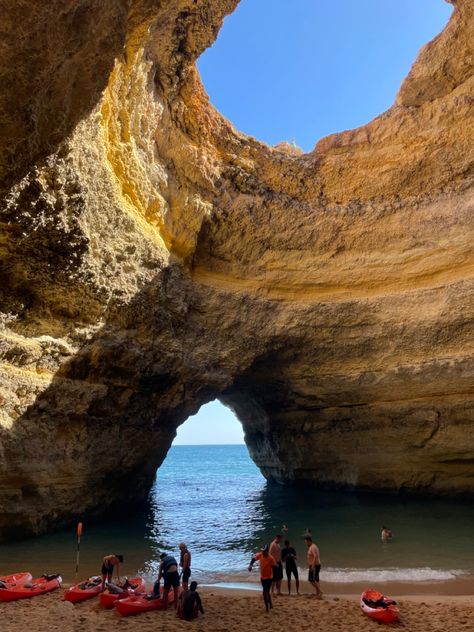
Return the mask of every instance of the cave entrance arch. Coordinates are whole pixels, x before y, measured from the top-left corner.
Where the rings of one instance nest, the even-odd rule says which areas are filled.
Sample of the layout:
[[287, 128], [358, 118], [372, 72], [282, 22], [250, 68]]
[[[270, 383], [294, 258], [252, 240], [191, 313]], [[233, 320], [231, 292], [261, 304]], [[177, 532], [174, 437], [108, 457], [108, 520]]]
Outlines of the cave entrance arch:
[[182, 424], [178, 427], [176, 437], [173, 442], [173, 446], [184, 445], [203, 445], [244, 444], [244, 432], [241, 423], [233, 412], [218, 400], [215, 400], [202, 406], [196, 414], [191, 416]]

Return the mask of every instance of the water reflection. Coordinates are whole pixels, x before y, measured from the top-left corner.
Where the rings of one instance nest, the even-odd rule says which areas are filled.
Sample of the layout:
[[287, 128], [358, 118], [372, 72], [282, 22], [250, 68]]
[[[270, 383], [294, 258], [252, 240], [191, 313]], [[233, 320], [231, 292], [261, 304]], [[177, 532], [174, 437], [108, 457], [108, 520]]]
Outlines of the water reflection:
[[[179, 446], [171, 449], [167, 459], [158, 472], [147, 506], [101, 524], [92, 524], [86, 521], [81, 550], [81, 577], [99, 573], [102, 555], [122, 552], [125, 556], [125, 572], [130, 575], [140, 572], [150, 580], [156, 576], [160, 551], [168, 551], [177, 554], [179, 542], [186, 541], [193, 555], [193, 575], [199, 581], [223, 580], [229, 577], [248, 580], [247, 566], [251, 553], [272, 539], [285, 522], [289, 530], [285, 535], [296, 549], [300, 566], [305, 567], [306, 548], [302, 537], [309, 526], [321, 550], [325, 580], [347, 581], [351, 578], [399, 578], [415, 580], [443, 579], [456, 576], [461, 572], [474, 573], [474, 506], [471, 502], [361, 494], [323, 492], [307, 487], [286, 487], [266, 482], [249, 457], [245, 446]], [[1, 573], [29, 570], [35, 574], [60, 571], [67, 581], [73, 581], [76, 545], [75, 528], [58, 533], [0, 547]], [[394, 530], [394, 540], [385, 545], [379, 540], [382, 523]]]

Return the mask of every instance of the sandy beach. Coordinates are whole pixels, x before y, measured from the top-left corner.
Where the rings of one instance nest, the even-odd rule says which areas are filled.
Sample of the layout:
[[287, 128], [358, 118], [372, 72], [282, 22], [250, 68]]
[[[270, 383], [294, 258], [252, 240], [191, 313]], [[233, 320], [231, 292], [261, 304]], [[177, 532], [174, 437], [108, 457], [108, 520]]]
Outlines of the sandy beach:
[[[154, 632], [159, 629], [175, 632], [191, 629], [201, 632], [246, 632], [250, 630], [272, 632], [276, 629], [288, 629], [306, 632], [317, 630], [340, 632], [364, 632], [380, 629], [378, 624], [362, 614], [358, 605], [358, 594], [326, 594], [322, 601], [315, 599], [308, 591], [297, 597], [284, 595], [274, 598], [274, 608], [269, 614], [265, 613], [260, 595], [257, 591], [204, 587], [200, 589], [206, 614], [193, 622], [183, 622], [176, 617], [174, 610], [147, 613], [124, 619], [113, 610], [103, 610], [96, 599], [75, 606], [62, 600], [62, 590], [31, 600], [0, 605], [1, 631], [6, 632], [39, 632], [50, 631], [73, 632], [106, 632], [117, 627], [132, 632]], [[384, 591], [397, 599], [401, 614], [401, 620], [398, 626], [412, 632], [457, 632], [461, 630], [474, 631], [474, 597], [466, 595], [396, 595], [391, 587], [385, 586]]]

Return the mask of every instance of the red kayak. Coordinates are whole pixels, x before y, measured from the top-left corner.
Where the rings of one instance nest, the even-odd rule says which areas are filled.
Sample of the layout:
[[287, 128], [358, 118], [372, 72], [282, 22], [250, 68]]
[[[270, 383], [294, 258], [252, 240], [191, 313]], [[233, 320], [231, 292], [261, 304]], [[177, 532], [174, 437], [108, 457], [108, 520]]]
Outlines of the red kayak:
[[360, 606], [365, 615], [381, 623], [389, 624], [395, 622], [399, 616], [399, 611], [396, 606], [396, 602], [386, 597], [380, 592], [372, 590], [367, 590], [362, 593], [360, 600]]
[[58, 588], [62, 580], [61, 575], [44, 575], [41, 577], [33, 580], [24, 584], [17, 584], [9, 588], [0, 590], [0, 602], [16, 601], [15, 600], [30, 598], [50, 592]]
[[107, 591], [102, 592], [100, 596], [100, 604], [106, 608], [112, 608], [117, 601], [145, 592], [145, 582], [143, 578], [139, 577], [135, 577], [128, 580], [127, 584], [123, 584], [119, 587], [123, 588], [123, 593], [118, 594]]
[[[148, 599], [146, 595], [136, 595], [115, 601], [115, 607], [122, 616], [127, 616], [144, 612], [163, 609], [163, 598], [153, 599]], [[174, 592], [170, 590], [168, 597], [168, 605], [172, 605], [174, 601]]]
[[[28, 572], [20, 572], [9, 575], [4, 576], [0, 576], [0, 588], [9, 588], [16, 585], [21, 584], [29, 583], [32, 579], [32, 575]], [[4, 586], [1, 585], [4, 584]]]
[[81, 602], [95, 597], [101, 593], [102, 585], [102, 577], [96, 576], [88, 579], [65, 590], [64, 595], [64, 600], [74, 603]]

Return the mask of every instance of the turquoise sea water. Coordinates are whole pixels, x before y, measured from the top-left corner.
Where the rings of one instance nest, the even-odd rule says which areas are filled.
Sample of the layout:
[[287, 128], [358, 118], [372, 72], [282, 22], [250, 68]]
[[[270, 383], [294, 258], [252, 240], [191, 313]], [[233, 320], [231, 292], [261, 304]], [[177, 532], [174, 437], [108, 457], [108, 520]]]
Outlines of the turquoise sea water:
[[[474, 575], [474, 504], [470, 502], [317, 491], [310, 488], [285, 487], [267, 483], [249, 457], [245, 446], [173, 446], [159, 471], [146, 508], [108, 523], [85, 524], [81, 548], [81, 576], [96, 574], [100, 569], [101, 556], [112, 552], [125, 554], [125, 572], [129, 575], [139, 572], [152, 579], [156, 572], [159, 552], [165, 550], [177, 554], [179, 541], [187, 542], [193, 556], [193, 575], [199, 582], [248, 581], [247, 567], [252, 552], [271, 540], [285, 522], [288, 527], [287, 536], [296, 548], [300, 567], [305, 568], [304, 530], [309, 527], [321, 551], [323, 569], [322, 580], [335, 582], [396, 580], [405, 581], [434, 581]], [[75, 561], [75, 529], [0, 547], [0, 574], [17, 570], [61, 572], [66, 581], [73, 581]], [[395, 534], [394, 540], [384, 545], [379, 539], [382, 523], [388, 525]]]

